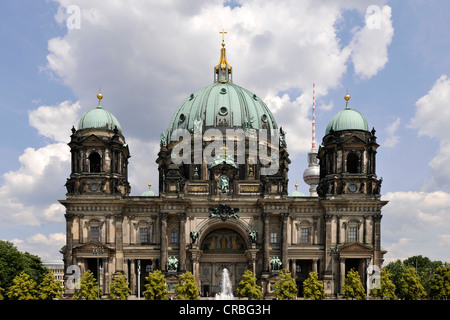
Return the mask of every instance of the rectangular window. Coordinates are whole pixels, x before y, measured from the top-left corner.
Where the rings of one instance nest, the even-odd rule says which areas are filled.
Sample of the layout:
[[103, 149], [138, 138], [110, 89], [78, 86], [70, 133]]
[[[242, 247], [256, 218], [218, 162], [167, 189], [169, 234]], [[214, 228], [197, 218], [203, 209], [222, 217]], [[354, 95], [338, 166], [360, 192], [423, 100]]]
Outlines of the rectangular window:
[[277, 243], [277, 233], [273, 232], [274, 233], [270, 233], [270, 243], [274, 244]]
[[304, 244], [309, 243], [309, 228], [307, 227], [302, 227], [300, 230], [300, 243]]
[[171, 235], [171, 243], [177, 243], [178, 241], [177, 234], [176, 232], [172, 232]]
[[148, 228], [139, 228], [139, 239], [140, 243], [148, 243]]
[[101, 240], [99, 239], [100, 227], [98, 226], [94, 226], [96, 227], [92, 227], [90, 228], [91, 234], [91, 241], [95, 241], [98, 242]]
[[348, 242], [353, 242], [357, 241], [357, 227], [349, 227], [348, 230]]

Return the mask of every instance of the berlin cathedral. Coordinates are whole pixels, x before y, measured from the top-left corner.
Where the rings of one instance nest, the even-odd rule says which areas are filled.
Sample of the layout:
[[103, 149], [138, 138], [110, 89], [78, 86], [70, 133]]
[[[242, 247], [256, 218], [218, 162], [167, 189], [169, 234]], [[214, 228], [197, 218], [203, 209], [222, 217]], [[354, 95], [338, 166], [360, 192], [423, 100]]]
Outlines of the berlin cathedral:
[[[202, 296], [213, 296], [218, 292], [222, 271], [227, 268], [234, 290], [248, 268], [254, 272], [265, 297], [270, 297], [281, 268], [289, 270], [296, 282], [301, 296], [303, 282], [311, 272], [317, 272], [328, 296], [340, 294], [346, 273], [353, 268], [360, 274], [363, 285], [367, 286], [370, 267], [381, 267], [385, 252], [380, 245], [382, 208], [388, 202], [381, 200], [380, 190], [382, 179], [377, 179], [376, 166], [377, 140], [374, 129], [370, 130], [365, 116], [349, 107], [349, 94], [345, 96], [346, 106], [330, 120], [317, 151], [314, 138], [303, 179], [310, 187], [308, 196], [296, 190], [288, 194], [288, 172], [290, 161], [284, 132], [264, 102], [258, 96], [232, 82], [232, 66], [227, 62], [225, 44], [223, 40], [219, 64], [214, 67], [214, 82], [188, 96], [175, 111], [166, 131], [161, 134], [160, 150], [156, 161], [159, 173], [159, 193], [150, 188], [140, 196], [130, 196], [130, 185], [128, 181], [129, 148], [118, 119], [102, 106], [102, 93], [97, 94], [98, 106], [84, 114], [70, 136], [71, 172], [66, 182], [66, 200], [60, 200], [66, 211], [66, 244], [61, 250], [66, 270], [72, 265], [78, 266], [82, 274], [90, 269], [98, 280], [104, 294], [108, 294], [111, 280], [121, 273], [125, 275], [133, 295], [142, 294], [148, 273], [159, 268], [165, 276], [170, 294], [182, 273], [189, 271], [193, 273]], [[67, 295], [74, 294], [68, 288]]]

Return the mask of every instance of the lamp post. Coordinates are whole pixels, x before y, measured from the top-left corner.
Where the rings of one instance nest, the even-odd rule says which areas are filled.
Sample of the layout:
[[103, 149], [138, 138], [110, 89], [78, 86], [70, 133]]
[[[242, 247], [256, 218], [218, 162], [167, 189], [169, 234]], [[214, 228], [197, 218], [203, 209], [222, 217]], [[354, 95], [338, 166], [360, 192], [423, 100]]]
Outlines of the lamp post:
[[141, 267], [141, 260], [137, 260], [137, 265], [138, 281], [138, 298], [140, 301], [140, 283]]
[[100, 260], [99, 255], [101, 255], [105, 252], [104, 251], [103, 247], [95, 247], [91, 250], [93, 250], [93, 255], [97, 256], [97, 271], [98, 289], [98, 299], [100, 299], [100, 273], [101, 273]]

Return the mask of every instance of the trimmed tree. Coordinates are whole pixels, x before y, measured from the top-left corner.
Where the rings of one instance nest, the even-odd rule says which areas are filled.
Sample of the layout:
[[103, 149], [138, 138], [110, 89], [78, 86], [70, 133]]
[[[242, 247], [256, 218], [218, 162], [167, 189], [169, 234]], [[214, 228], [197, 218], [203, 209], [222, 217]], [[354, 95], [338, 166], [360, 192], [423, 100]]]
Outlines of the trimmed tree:
[[343, 291], [344, 297], [346, 299], [352, 299], [363, 300], [366, 298], [365, 294], [365, 290], [360, 279], [358, 272], [353, 269], [351, 269], [347, 274], [345, 278], [342, 291]]
[[76, 291], [72, 298], [72, 299], [83, 300], [83, 299], [90, 300], [96, 300], [98, 299], [98, 295], [102, 296], [102, 289], [98, 287], [98, 283], [93, 274], [89, 269], [88, 271], [84, 273], [81, 277], [80, 282], [80, 289]]
[[392, 275], [388, 268], [384, 268], [381, 270], [380, 281], [380, 288], [378, 289], [372, 289], [371, 294], [376, 297], [380, 298], [384, 300], [390, 300], [395, 299], [396, 295], [395, 296], [396, 287], [391, 278]]
[[243, 275], [243, 279], [241, 280], [237, 289], [237, 292], [240, 297], [246, 297], [254, 299], [259, 299], [263, 297], [262, 293], [261, 288], [260, 286], [256, 284], [256, 277], [252, 271], [247, 269]]
[[36, 288], [37, 284], [28, 274], [23, 271], [13, 279], [13, 285], [10, 286], [7, 295], [11, 300], [37, 300], [37, 292]]
[[61, 283], [55, 279], [52, 273], [48, 272], [44, 277], [38, 288], [38, 296], [40, 300], [45, 300], [62, 299], [63, 297], [63, 287]]
[[145, 278], [148, 282], [145, 286], [146, 290], [143, 292], [145, 299], [150, 300], [168, 300], [167, 284], [164, 276], [159, 269], [154, 271], [149, 273], [149, 276]]
[[311, 300], [325, 299], [325, 294], [324, 290], [323, 281], [318, 280], [318, 273], [316, 272], [310, 272], [308, 277], [303, 283], [303, 295], [305, 299], [313, 299]]
[[185, 273], [181, 275], [179, 285], [178, 283], [175, 287], [175, 291], [178, 299], [185, 300], [199, 300], [199, 290], [196, 282], [192, 273], [188, 271], [185, 272]]
[[423, 286], [420, 281], [420, 277], [416, 273], [415, 268], [409, 267], [411, 268], [407, 268], [403, 275], [401, 282], [401, 297], [407, 300], [418, 300], [422, 298], [426, 297], [426, 292]]
[[280, 278], [279, 281], [274, 284], [274, 294], [278, 299], [285, 300], [291, 300], [295, 299], [298, 291], [297, 286], [289, 271], [285, 269], [282, 269], [279, 275]]
[[126, 281], [125, 276], [124, 274], [120, 274], [120, 275], [112, 280], [109, 289], [108, 299], [115, 300], [117, 299], [122, 300], [127, 300], [131, 293], [131, 291], [129, 287], [129, 283]]

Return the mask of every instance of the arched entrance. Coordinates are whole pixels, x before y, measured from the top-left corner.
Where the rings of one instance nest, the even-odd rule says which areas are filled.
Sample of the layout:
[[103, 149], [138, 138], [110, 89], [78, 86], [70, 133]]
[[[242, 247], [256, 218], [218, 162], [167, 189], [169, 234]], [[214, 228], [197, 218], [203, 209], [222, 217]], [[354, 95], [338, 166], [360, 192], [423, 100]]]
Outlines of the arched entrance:
[[200, 244], [201, 253], [199, 262], [200, 286], [202, 296], [213, 296], [220, 291], [220, 282], [224, 267], [229, 271], [234, 293], [243, 273], [249, 268], [249, 263], [247, 255], [248, 241], [236, 226], [224, 223], [220, 223], [206, 232], [204, 237], [202, 237]]

